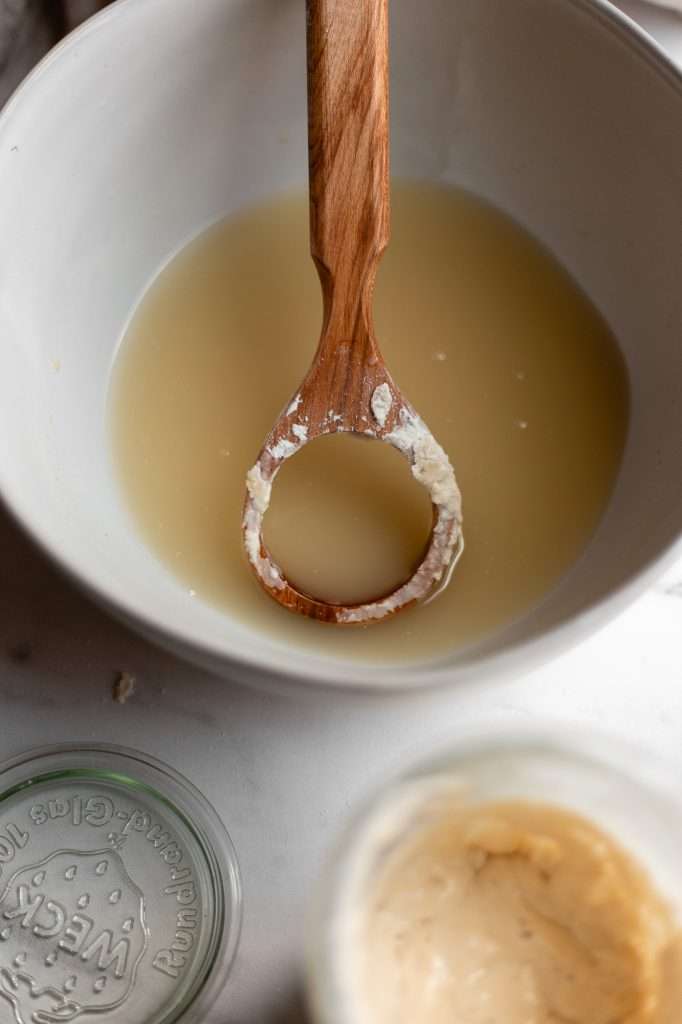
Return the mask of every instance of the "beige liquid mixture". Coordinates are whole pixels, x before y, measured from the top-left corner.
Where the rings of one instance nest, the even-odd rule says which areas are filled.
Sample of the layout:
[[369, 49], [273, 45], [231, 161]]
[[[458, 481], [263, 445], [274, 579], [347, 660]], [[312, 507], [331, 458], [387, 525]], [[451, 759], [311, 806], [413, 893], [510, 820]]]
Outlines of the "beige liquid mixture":
[[[340, 629], [298, 618], [278, 607], [256, 584], [242, 550], [240, 520], [246, 476], [271, 425], [306, 372], [319, 335], [321, 312], [318, 280], [309, 255], [307, 201], [303, 195], [275, 200], [220, 223], [193, 242], [161, 273], [141, 303], [123, 343], [112, 379], [110, 406], [114, 455], [123, 490], [145, 540], [190, 591], [280, 640], [352, 657], [398, 661], [436, 656], [476, 640], [516, 618], [533, 606], [580, 554], [601, 516], [616, 476], [627, 428], [628, 392], [625, 369], [615, 343], [599, 315], [552, 257], [507, 217], [462, 191], [414, 183], [393, 186], [393, 239], [379, 271], [375, 302], [377, 334], [395, 379], [450, 455], [463, 495], [466, 550], [449, 587], [434, 601], [376, 626]], [[323, 597], [349, 601], [379, 596], [410, 573], [430, 527], [429, 502], [401, 457], [386, 445], [337, 436], [308, 445], [284, 466], [275, 484], [264, 531], [274, 554], [293, 581]]]

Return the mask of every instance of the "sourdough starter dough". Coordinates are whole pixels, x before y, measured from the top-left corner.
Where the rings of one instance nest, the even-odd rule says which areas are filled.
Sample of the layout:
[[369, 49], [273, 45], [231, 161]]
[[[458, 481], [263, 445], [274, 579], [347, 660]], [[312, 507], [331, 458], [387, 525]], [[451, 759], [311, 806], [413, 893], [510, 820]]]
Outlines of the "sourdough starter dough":
[[680, 977], [680, 939], [672, 914], [632, 856], [591, 822], [557, 807], [519, 802], [449, 809], [421, 826], [391, 852], [373, 883], [354, 957], [356, 1020], [376, 1024], [577, 1024], [672, 1024], [680, 1019], [680, 1004], [670, 985]]

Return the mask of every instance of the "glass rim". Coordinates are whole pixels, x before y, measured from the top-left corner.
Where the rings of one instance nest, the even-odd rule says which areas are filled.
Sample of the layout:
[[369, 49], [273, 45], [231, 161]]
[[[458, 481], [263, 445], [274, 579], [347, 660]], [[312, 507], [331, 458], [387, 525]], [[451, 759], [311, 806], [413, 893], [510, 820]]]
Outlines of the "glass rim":
[[195, 845], [205, 870], [211, 902], [211, 919], [204, 927], [208, 934], [206, 948], [199, 963], [194, 966], [187, 990], [164, 1012], [159, 1024], [187, 1024], [201, 1020], [222, 989], [232, 968], [240, 939], [242, 920], [242, 885], [237, 856], [229, 834], [216, 809], [197, 787], [181, 773], [163, 761], [147, 753], [121, 745], [95, 742], [75, 742], [45, 745], [27, 750], [0, 762], [0, 804], [17, 793], [30, 792], [32, 787], [59, 780], [106, 780], [112, 785], [143, 793], [170, 812], [184, 828]]
[[[438, 784], [453, 779], [468, 765], [498, 758], [530, 755], [553, 756], [568, 764], [605, 772], [622, 783], [677, 803], [682, 816], [682, 796], [673, 758], [658, 751], [649, 744], [633, 740], [615, 731], [578, 721], [546, 717], [530, 722], [509, 724], [502, 719], [481, 720], [444, 742], [439, 742], [421, 756], [411, 758], [385, 776], [347, 820], [323, 867], [309, 913], [305, 966], [308, 1005], [315, 1024], [350, 1024], [341, 989], [336, 927], [342, 912], [343, 897], [354, 890], [357, 880], [352, 880], [365, 845], [371, 845], [372, 827], [380, 825], [383, 816], [392, 809], [408, 823], [417, 815], [418, 807], [431, 782]], [[549, 794], [545, 803], [564, 805]]]

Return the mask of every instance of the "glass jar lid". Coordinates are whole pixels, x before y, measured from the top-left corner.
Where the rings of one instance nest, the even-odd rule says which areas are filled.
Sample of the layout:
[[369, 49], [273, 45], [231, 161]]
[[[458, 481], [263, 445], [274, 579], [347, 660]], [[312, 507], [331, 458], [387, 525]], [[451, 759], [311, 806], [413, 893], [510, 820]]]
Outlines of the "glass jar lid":
[[144, 754], [122, 748], [78, 745], [36, 750], [0, 765], [0, 1014], [6, 1000], [17, 1022], [48, 1024], [100, 1017], [127, 1024], [162, 1024], [200, 1020], [226, 978], [237, 947], [241, 917], [241, 894], [238, 865], [230, 840], [214, 809], [189, 782], [169, 767]]

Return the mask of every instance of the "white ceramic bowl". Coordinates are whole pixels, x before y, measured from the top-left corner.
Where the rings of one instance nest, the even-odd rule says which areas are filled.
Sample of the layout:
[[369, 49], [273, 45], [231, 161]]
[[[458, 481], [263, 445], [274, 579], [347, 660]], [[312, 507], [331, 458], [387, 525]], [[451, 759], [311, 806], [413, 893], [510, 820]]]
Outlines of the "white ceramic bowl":
[[621, 342], [632, 380], [632, 421], [624, 462], [613, 501], [585, 556], [534, 613], [468, 654], [401, 670], [330, 659], [285, 648], [208, 606], [194, 602], [131, 530], [112, 472], [106, 434], [105, 399], [112, 356], [128, 316], [156, 270], [187, 238], [234, 209], [306, 180], [304, 0], [121, 0], [54, 49], [9, 103], [0, 121], [0, 492], [18, 520], [55, 559], [112, 610], [161, 642], [221, 672], [247, 681], [406, 688], [477, 679], [527, 667], [578, 641], [622, 608], [673, 555], [682, 521], [682, 78], [652, 42], [602, 0], [392, 0], [393, 173], [463, 184], [507, 210], [553, 250], [601, 309]]

